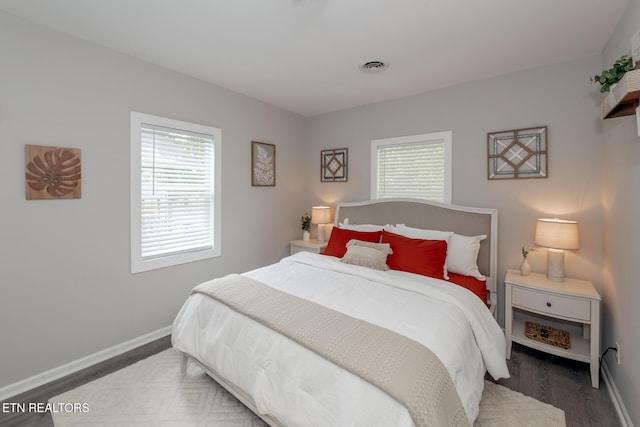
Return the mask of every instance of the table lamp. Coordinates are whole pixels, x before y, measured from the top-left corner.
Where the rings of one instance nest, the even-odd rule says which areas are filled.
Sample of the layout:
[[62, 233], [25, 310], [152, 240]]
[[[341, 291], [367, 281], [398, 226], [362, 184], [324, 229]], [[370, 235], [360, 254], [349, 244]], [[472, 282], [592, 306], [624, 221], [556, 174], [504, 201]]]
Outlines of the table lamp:
[[317, 238], [318, 242], [326, 242], [325, 225], [331, 223], [331, 214], [330, 207], [326, 206], [317, 206], [312, 208], [311, 223], [318, 225], [318, 236]]
[[535, 237], [534, 241], [536, 245], [549, 248], [547, 254], [547, 278], [552, 281], [559, 282], [564, 282], [564, 250], [574, 250], [579, 249], [579, 239], [578, 222], [574, 221], [556, 219], [537, 219], [536, 226]]

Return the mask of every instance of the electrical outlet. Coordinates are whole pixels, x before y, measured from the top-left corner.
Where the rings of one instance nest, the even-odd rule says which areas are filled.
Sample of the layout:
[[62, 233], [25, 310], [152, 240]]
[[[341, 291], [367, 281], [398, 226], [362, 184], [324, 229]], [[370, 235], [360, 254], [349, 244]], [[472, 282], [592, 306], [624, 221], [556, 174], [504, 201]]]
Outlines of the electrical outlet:
[[621, 355], [620, 346], [618, 342], [615, 343], [616, 349], [617, 364], [620, 365], [621, 361]]

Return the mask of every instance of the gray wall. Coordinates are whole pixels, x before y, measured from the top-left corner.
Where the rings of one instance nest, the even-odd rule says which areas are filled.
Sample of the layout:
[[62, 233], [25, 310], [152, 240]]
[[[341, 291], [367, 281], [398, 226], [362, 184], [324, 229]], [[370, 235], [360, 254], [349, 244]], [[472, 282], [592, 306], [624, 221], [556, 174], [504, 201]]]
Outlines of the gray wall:
[[[18, 19], [0, 11], [0, 174], [2, 185], [0, 220], [0, 387], [15, 382], [170, 325], [191, 287], [206, 279], [271, 263], [288, 253], [288, 240], [299, 236], [299, 217], [304, 211], [304, 165], [298, 161], [304, 154], [304, 118], [227, 90], [204, 83]], [[223, 255], [218, 258], [134, 275], [130, 275], [129, 242], [129, 110], [138, 111], [222, 128], [223, 140]], [[24, 144], [73, 147], [82, 149], [82, 199], [76, 200], [26, 201], [24, 186]], [[277, 188], [252, 188], [250, 184], [250, 140], [277, 144]]]
[[[536, 217], [550, 217], [579, 220], [582, 241], [580, 250], [566, 254], [566, 275], [593, 281], [597, 289], [601, 289], [602, 241], [601, 176], [602, 141], [596, 88], [590, 84], [589, 76], [599, 71], [601, 62], [598, 56], [565, 63], [532, 69], [389, 102], [380, 103], [315, 117], [307, 120], [306, 129], [307, 152], [306, 159], [310, 171], [307, 177], [307, 205], [327, 203], [334, 207], [337, 201], [353, 201], [370, 199], [370, 141], [374, 139], [448, 130], [453, 130], [453, 191], [452, 200], [454, 204], [497, 208], [499, 212], [499, 319], [503, 319], [502, 300], [503, 280], [506, 268], [518, 268], [520, 261], [520, 247], [525, 244], [532, 244]], [[487, 181], [487, 133], [491, 132], [547, 124], [549, 131], [549, 179], [495, 181]], [[320, 183], [318, 167], [321, 149], [349, 147], [349, 181], [345, 183]], [[546, 272], [546, 251], [542, 249], [531, 254], [529, 258], [533, 271]]]
[[[637, 365], [640, 360], [640, 311], [638, 307], [640, 300], [640, 267], [638, 263], [640, 232], [640, 145], [635, 116], [604, 120], [604, 155], [605, 173], [603, 200], [605, 218], [604, 227], [604, 245], [605, 249], [604, 266], [604, 335], [603, 348], [619, 343], [621, 350], [621, 364], [617, 365], [615, 356], [607, 356], [605, 361], [634, 425], [640, 425], [640, 408], [637, 404], [640, 400], [640, 370]], [[640, 0], [631, 0], [628, 7], [603, 52], [603, 60], [600, 69], [609, 68], [621, 55], [631, 53], [630, 39], [640, 28]]]

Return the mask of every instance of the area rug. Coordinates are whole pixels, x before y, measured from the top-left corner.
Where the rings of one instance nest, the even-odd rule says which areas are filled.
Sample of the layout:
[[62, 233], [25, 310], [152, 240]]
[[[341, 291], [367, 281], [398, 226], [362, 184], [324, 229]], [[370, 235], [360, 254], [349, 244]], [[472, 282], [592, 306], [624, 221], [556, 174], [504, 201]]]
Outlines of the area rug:
[[[173, 350], [169, 349], [51, 399], [53, 420], [56, 427], [78, 426], [193, 427], [201, 426], [230, 427], [266, 427], [265, 423], [209, 377], [193, 363], [189, 363], [187, 375], [182, 376], [179, 369], [180, 355]], [[480, 407], [480, 413], [473, 427], [550, 426], [565, 426], [564, 411], [490, 382], [485, 382], [485, 389]]]

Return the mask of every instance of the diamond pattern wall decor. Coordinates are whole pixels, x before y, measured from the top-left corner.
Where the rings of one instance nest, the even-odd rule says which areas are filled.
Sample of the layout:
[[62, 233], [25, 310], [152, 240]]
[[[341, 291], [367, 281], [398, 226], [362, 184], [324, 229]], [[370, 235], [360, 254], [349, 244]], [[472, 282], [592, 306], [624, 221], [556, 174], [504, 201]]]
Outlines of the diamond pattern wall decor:
[[541, 127], [494, 132], [488, 134], [488, 180], [529, 178], [548, 178], [548, 133], [547, 126]]
[[321, 150], [321, 182], [346, 182], [348, 179], [348, 148]]

